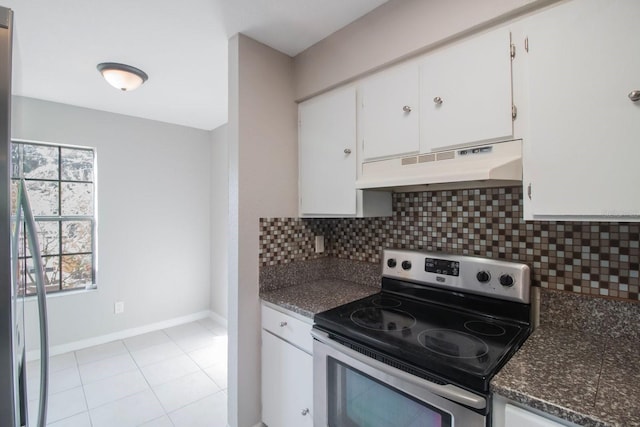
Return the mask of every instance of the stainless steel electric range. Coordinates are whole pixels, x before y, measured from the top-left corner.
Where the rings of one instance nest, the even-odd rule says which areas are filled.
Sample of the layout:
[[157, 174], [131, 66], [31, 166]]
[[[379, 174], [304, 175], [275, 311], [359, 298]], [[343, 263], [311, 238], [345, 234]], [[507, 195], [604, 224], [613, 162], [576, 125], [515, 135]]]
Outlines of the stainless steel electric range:
[[384, 250], [382, 266], [382, 289], [379, 293], [318, 314], [314, 317], [314, 426], [319, 427], [488, 427], [491, 420], [489, 382], [531, 333], [530, 271], [527, 265], [475, 257], [458, 256], [441, 253], [400, 250]]

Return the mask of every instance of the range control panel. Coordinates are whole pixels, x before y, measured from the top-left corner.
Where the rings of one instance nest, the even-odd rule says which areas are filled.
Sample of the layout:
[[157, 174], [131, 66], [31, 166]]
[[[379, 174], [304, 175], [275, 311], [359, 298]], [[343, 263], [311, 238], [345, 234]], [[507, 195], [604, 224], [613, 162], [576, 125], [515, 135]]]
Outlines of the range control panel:
[[502, 261], [479, 257], [465, 256], [434, 252], [401, 250], [385, 249], [383, 253], [382, 275], [386, 277], [408, 280], [433, 286], [488, 296], [496, 298], [526, 303], [530, 303], [530, 268], [525, 264]]

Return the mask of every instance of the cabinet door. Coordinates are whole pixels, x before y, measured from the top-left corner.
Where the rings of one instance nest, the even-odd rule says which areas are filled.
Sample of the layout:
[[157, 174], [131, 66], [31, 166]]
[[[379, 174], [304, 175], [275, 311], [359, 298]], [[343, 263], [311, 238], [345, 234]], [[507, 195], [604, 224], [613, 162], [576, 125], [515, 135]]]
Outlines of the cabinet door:
[[506, 139], [513, 136], [511, 78], [511, 47], [509, 29], [499, 29], [469, 39], [426, 56], [421, 64], [421, 131], [420, 152], [436, 151], [443, 148], [484, 141], [492, 141]]
[[323, 95], [300, 104], [299, 109], [299, 175], [300, 213], [314, 215], [356, 215], [356, 192], [355, 188], [356, 172], [356, 89], [350, 88]]
[[313, 397], [313, 363], [312, 356], [286, 342], [263, 330], [262, 337], [262, 420], [268, 427], [313, 427], [312, 407]]
[[364, 160], [395, 156], [419, 152], [419, 69], [417, 65], [413, 65], [387, 71], [362, 83], [360, 90], [360, 112], [359, 119]]
[[528, 19], [525, 23], [529, 51], [527, 56], [529, 111], [529, 150], [525, 159], [526, 185], [531, 182], [530, 197], [525, 196], [525, 210], [536, 216], [580, 216], [619, 219], [631, 219], [640, 215], [640, 198], [637, 193], [640, 180], [640, 101], [633, 102], [628, 94], [640, 89], [640, 39], [637, 28], [640, 17], [640, 3], [636, 0], [581, 0], [564, 3]]

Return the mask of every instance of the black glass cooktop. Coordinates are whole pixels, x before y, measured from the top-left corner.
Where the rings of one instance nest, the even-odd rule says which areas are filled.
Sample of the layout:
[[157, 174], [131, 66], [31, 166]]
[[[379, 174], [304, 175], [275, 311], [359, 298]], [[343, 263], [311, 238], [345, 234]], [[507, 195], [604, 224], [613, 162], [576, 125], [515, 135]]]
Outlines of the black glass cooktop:
[[318, 314], [314, 318], [316, 327], [325, 331], [335, 338], [340, 337], [365, 348], [424, 371], [445, 382], [451, 382], [472, 390], [486, 392], [492, 377], [525, 340], [529, 332], [529, 325], [444, 305], [383, 292]]

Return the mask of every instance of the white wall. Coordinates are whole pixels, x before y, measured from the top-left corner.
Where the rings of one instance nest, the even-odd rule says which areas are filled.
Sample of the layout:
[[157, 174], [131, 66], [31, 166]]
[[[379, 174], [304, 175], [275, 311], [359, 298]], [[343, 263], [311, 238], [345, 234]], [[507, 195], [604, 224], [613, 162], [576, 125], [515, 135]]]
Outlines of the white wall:
[[[211, 187], [210, 180], [211, 136], [209, 132], [148, 120], [27, 98], [13, 97], [12, 137], [17, 138], [56, 143], [96, 147], [98, 169], [98, 290], [49, 297], [50, 343], [54, 346], [120, 331], [195, 313], [209, 309], [210, 293], [210, 209]], [[114, 301], [125, 301], [124, 314], [113, 315]]]
[[212, 311], [218, 320], [227, 319], [228, 308], [228, 218], [229, 212], [228, 145], [227, 124], [211, 131], [212, 142], [211, 151], [211, 284], [211, 297], [210, 306]]
[[558, 0], [392, 0], [314, 45], [295, 57], [295, 99], [303, 99], [399, 61], [434, 48], [452, 38], [459, 37], [465, 33], [500, 22]]
[[231, 427], [248, 427], [260, 422], [260, 304], [258, 294], [259, 217], [297, 216], [297, 107], [294, 101], [292, 59], [243, 35], [236, 35], [229, 42], [229, 197], [230, 227], [229, 250], [229, 363], [228, 422]]

